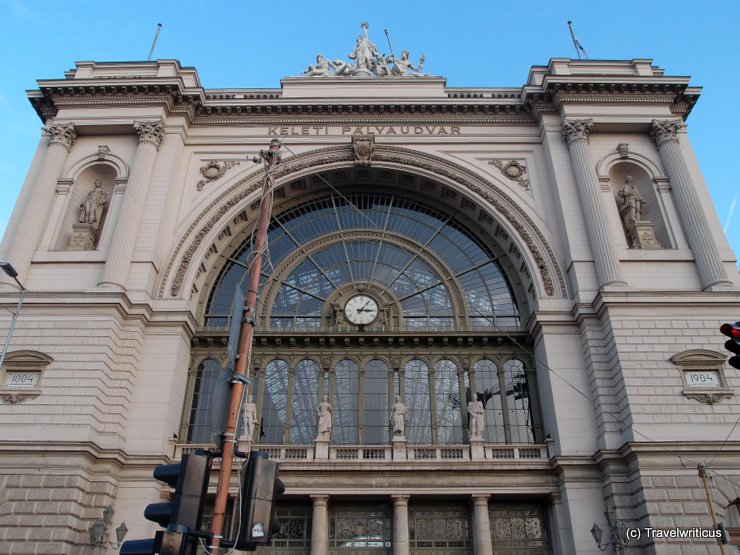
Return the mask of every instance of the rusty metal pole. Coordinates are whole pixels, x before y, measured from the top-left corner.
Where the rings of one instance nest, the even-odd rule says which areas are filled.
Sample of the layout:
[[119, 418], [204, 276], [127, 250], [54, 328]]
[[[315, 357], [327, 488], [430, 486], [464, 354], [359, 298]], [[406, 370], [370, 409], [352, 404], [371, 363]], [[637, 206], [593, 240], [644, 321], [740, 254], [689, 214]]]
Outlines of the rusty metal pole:
[[[262, 264], [262, 252], [266, 244], [268, 226], [271, 214], [274, 180], [273, 170], [280, 161], [279, 149], [281, 145], [279, 140], [272, 140], [268, 151], [260, 151], [260, 158], [255, 158], [255, 161], [264, 160], [266, 172], [263, 184], [262, 198], [255, 236], [254, 250], [255, 254], [250, 268], [248, 288], [242, 315], [242, 321], [238, 345], [238, 356], [235, 366], [234, 375], [246, 378], [251, 351], [256, 314], [257, 294]], [[237, 379], [233, 380], [230, 406], [223, 444], [222, 455], [211, 529], [213, 536], [211, 548], [215, 549], [214, 553], [220, 553], [220, 549], [233, 464], [234, 452], [239, 414], [245, 382]]]
[[[714, 509], [707, 479], [707, 468], [705, 464], [699, 463], [697, 468], [702, 481], [707, 500], [707, 504], [709, 509], [714, 529], [714, 530], [718, 530], [718, 521]], [[719, 543], [720, 551], [722, 555], [725, 555], [725, 549], [723, 544]]]

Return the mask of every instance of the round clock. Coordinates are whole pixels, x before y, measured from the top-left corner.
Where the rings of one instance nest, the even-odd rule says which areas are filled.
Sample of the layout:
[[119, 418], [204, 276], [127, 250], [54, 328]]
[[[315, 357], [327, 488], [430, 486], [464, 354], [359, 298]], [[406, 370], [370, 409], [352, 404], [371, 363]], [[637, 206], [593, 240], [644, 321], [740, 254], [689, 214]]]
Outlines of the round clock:
[[368, 325], [378, 317], [379, 309], [377, 302], [372, 298], [363, 294], [352, 296], [346, 303], [344, 309], [345, 316], [348, 322], [355, 325]]

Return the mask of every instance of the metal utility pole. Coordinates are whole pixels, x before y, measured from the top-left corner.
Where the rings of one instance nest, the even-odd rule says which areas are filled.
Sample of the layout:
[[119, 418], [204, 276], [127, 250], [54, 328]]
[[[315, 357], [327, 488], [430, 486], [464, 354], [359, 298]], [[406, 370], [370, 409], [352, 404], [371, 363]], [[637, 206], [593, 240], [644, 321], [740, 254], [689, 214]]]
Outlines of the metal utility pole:
[[[718, 530], [718, 521], [714, 509], [711, 496], [707, 479], [708, 477], [706, 464], [701, 463], [697, 466], [699, 475], [702, 479], [703, 485], [707, 499], [708, 508], [709, 508], [714, 530]], [[723, 544], [719, 544], [721, 554], [725, 555], [726, 552]]]
[[280, 141], [273, 139], [267, 151], [260, 151], [260, 157], [255, 157], [254, 162], [263, 161], [266, 172], [263, 183], [262, 197], [255, 236], [254, 257], [250, 268], [247, 294], [242, 314], [242, 321], [238, 346], [238, 357], [235, 365], [234, 376], [230, 382], [232, 386], [231, 399], [226, 428], [223, 442], [222, 457], [211, 528], [213, 539], [211, 547], [217, 555], [220, 549], [233, 464], [234, 452], [236, 441], [236, 432], [245, 383], [247, 383], [248, 365], [251, 355], [257, 303], [257, 293], [272, 206], [275, 168], [282, 158], [278, 152], [281, 145]]

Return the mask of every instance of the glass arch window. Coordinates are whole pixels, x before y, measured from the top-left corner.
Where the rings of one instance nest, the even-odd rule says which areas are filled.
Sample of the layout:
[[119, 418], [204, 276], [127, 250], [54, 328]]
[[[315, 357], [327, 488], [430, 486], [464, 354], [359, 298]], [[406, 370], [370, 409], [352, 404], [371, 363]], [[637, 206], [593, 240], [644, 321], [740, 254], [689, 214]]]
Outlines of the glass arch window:
[[261, 418], [260, 443], [271, 444], [283, 444], [285, 439], [285, 428], [287, 420], [288, 394], [288, 373], [289, 367], [287, 362], [281, 359], [275, 359], [268, 363], [265, 369], [264, 378], [265, 387]]
[[435, 409], [438, 444], [463, 444], [462, 408], [457, 366], [454, 362], [448, 359], [442, 359], [435, 364]]
[[[344, 286], [357, 282], [374, 283], [393, 293], [401, 305], [405, 328], [410, 329], [451, 329], [457, 326], [469, 326], [475, 329], [520, 329], [519, 314], [512, 290], [493, 253], [479, 237], [449, 215], [422, 203], [395, 195], [379, 193], [344, 196], [333, 194], [296, 206], [274, 217], [268, 231], [269, 261], [262, 276], [260, 290], [279, 279], [278, 288], [264, 325], [276, 330], [319, 330], [322, 325], [322, 310], [331, 294]], [[235, 287], [246, 288], [245, 272], [253, 248], [249, 238], [236, 251], [219, 275], [206, 307], [205, 324], [209, 327], [227, 326]], [[460, 293], [465, 322], [456, 322], [451, 282]]]
[[207, 358], [200, 363], [196, 371], [192, 406], [187, 433], [187, 441], [193, 443], [209, 443], [213, 440], [212, 409], [213, 394], [218, 380], [218, 376], [221, 371], [221, 363], [213, 358]]
[[308, 359], [303, 359], [296, 365], [294, 383], [292, 388], [293, 392], [293, 400], [290, 421], [290, 443], [296, 445], [307, 445], [313, 442], [317, 433], [318, 383], [318, 366], [315, 361]]
[[389, 416], [388, 367], [386, 363], [378, 359], [373, 359], [367, 363], [364, 373], [364, 388], [363, 435], [365, 444], [387, 444], [389, 440]]
[[420, 359], [413, 359], [406, 364], [404, 370], [405, 397], [404, 402], [407, 408], [406, 436], [410, 444], [432, 444], [432, 437], [429, 382], [429, 371], [426, 363]]
[[334, 444], [354, 445], [359, 444], [359, 368], [356, 362], [348, 359], [343, 359], [337, 363], [335, 370], [335, 393], [332, 401], [334, 418], [332, 432], [332, 440]]

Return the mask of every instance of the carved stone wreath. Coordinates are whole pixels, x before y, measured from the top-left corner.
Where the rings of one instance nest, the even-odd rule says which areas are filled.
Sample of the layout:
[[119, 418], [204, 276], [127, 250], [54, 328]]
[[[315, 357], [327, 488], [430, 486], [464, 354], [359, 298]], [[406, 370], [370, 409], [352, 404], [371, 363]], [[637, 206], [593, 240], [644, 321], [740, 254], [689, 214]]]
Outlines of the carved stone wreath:
[[205, 179], [201, 180], [197, 183], [197, 190], [200, 191], [209, 183], [221, 178], [228, 170], [237, 165], [241, 162], [235, 161], [226, 161], [222, 162], [214, 161], [210, 161], [203, 166], [199, 170]]
[[530, 182], [527, 176], [527, 171], [526, 167], [515, 160], [511, 160], [507, 162], [497, 159], [495, 160], [489, 161], [489, 165], [492, 165], [498, 168], [504, 176], [511, 180], [516, 182], [529, 192], [530, 186]]

